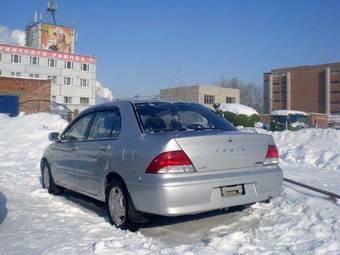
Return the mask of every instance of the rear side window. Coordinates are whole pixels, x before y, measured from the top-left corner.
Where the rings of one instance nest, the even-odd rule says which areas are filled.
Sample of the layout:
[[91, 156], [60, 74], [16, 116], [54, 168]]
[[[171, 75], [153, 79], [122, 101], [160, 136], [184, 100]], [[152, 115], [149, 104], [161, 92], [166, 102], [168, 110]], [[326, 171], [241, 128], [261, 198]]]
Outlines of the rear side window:
[[201, 130], [205, 129], [228, 130], [235, 130], [234, 126], [222, 118], [216, 113], [204, 106], [198, 104], [184, 103], [151, 102], [146, 103], [136, 103], [135, 106], [137, 113], [143, 128], [144, 132], [153, 132], [179, 130]]
[[104, 111], [100, 112], [97, 112], [95, 119], [90, 129], [88, 136], [88, 140], [100, 139], [111, 138], [117, 138], [120, 132], [121, 128], [121, 120], [120, 115], [118, 111]]
[[62, 134], [61, 139], [65, 141], [79, 141], [84, 140], [88, 126], [94, 114], [88, 114], [75, 121], [66, 131]]

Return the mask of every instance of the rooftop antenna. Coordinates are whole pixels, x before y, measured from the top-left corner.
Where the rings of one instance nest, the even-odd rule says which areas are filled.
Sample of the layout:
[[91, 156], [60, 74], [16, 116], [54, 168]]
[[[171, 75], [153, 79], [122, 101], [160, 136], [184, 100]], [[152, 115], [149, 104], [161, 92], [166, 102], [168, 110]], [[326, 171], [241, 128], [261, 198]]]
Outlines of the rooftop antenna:
[[56, 25], [55, 14], [57, 10], [57, 4], [54, 2], [56, 1], [50, 0], [48, 2], [47, 12], [51, 14], [53, 19], [54, 25]]

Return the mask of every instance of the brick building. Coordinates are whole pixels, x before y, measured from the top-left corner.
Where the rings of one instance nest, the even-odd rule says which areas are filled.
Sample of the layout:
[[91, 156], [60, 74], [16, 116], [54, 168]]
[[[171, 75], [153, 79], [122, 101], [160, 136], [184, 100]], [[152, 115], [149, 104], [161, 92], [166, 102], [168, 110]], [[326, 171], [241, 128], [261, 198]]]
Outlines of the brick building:
[[311, 65], [294, 67], [288, 68], [274, 69], [270, 72], [264, 73], [264, 107], [265, 113], [269, 113], [274, 110], [296, 110], [314, 113], [322, 113], [327, 114], [340, 115], [340, 63], [329, 63], [331, 64]]
[[[19, 104], [25, 101], [34, 100], [45, 100], [49, 101], [51, 97], [51, 80], [47, 79], [25, 78], [0, 76], [0, 95], [15, 95], [19, 97]], [[24, 104], [20, 105], [19, 111], [22, 111], [28, 113], [40, 111], [50, 111], [50, 102], [42, 102], [38, 104], [36, 104], [33, 107], [39, 107], [39, 109], [33, 109], [32, 105], [28, 104]]]

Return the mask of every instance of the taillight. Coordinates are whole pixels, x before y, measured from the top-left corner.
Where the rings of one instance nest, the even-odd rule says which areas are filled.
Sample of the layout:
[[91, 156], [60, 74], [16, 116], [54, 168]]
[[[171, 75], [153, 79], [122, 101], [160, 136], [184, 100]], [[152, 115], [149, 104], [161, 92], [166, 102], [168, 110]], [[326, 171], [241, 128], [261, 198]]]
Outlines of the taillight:
[[265, 161], [264, 160], [264, 165], [277, 164], [279, 163], [279, 154], [276, 145], [269, 145], [268, 148]]
[[195, 172], [195, 170], [193, 166], [191, 161], [185, 153], [184, 151], [170, 151], [168, 152], [161, 153], [161, 154], [154, 158], [147, 168], [146, 173], [153, 174], [179, 173], [190, 173]]

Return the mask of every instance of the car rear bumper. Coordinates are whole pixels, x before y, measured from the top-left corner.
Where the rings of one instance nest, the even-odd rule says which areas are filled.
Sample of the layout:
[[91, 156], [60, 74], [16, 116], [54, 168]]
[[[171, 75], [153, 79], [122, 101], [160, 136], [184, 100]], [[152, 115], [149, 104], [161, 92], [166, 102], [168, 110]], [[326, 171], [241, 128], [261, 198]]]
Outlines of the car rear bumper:
[[[239, 205], [243, 205], [265, 200], [276, 197], [280, 194], [283, 177], [282, 170], [276, 165], [257, 168], [253, 168], [238, 170], [192, 173], [194, 174], [177, 174], [173, 175], [149, 174], [137, 178], [133, 178], [127, 183], [130, 194], [136, 210], [153, 214], [168, 216], [173, 216], [189, 214], [194, 214], [202, 212]], [[221, 187], [242, 184], [244, 188], [244, 194], [240, 195], [226, 197], [221, 195]]]

